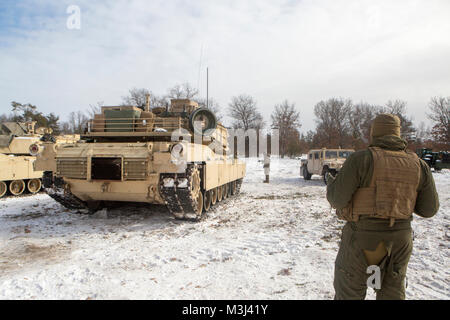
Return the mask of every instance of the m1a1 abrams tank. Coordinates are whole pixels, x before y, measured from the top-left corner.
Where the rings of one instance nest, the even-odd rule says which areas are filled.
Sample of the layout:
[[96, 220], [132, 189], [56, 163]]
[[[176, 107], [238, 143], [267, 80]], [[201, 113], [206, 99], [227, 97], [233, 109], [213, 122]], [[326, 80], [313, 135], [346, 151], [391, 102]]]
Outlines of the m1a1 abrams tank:
[[103, 107], [101, 114], [96, 114], [78, 143], [55, 146], [54, 161], [45, 160], [44, 186], [49, 195], [68, 209], [86, 209], [93, 212], [116, 202], [134, 202], [166, 205], [170, 212], [178, 219], [198, 220], [202, 217], [202, 213], [221, 200], [238, 193], [245, 173], [245, 163], [234, 157], [230, 160], [227, 156], [227, 129], [217, 122], [215, 115], [209, 109], [199, 108], [197, 103], [191, 100], [177, 99], [171, 100], [171, 107], [150, 109], [148, 96], [146, 105], [143, 109], [131, 106]]
[[34, 171], [33, 166], [39, 142], [41, 136], [35, 132], [35, 122], [5, 122], [0, 125], [0, 197], [6, 196], [8, 190], [12, 195], [17, 196], [21, 194], [26, 190], [33, 194], [40, 191], [42, 184], [41, 179], [43, 175], [43, 171]]

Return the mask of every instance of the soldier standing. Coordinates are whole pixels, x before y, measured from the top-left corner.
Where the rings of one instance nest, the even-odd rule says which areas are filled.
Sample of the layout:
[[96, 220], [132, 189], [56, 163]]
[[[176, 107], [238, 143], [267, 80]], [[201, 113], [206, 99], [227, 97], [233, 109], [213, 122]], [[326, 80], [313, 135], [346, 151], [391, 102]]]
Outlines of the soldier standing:
[[264, 153], [264, 165], [263, 163], [264, 173], [266, 178], [264, 182], [265, 183], [269, 183], [270, 165], [270, 154], [266, 153]]
[[390, 114], [381, 114], [376, 117], [371, 128], [371, 144], [368, 149], [356, 152], [347, 159], [336, 178], [330, 177], [327, 187], [327, 198], [339, 218], [348, 221], [343, 229], [339, 251], [336, 258], [334, 277], [335, 299], [364, 299], [366, 295], [369, 266], [376, 266], [380, 272], [380, 287], [376, 289], [376, 299], [405, 299], [405, 279], [408, 264], [412, 250], [412, 233], [411, 224], [413, 212], [425, 218], [433, 217], [440, 207], [433, 177], [427, 164], [416, 156], [416, 154], [406, 150], [407, 142], [400, 137], [400, 121], [398, 117]]

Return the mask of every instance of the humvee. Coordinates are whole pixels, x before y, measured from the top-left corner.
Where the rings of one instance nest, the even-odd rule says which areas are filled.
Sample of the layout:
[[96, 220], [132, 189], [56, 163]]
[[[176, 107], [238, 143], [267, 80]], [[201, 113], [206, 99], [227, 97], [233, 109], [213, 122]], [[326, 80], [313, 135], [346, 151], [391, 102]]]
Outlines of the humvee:
[[324, 180], [325, 184], [327, 183], [327, 174], [328, 172], [334, 176], [338, 173], [346, 159], [355, 151], [352, 149], [329, 149], [323, 148], [321, 149], [314, 149], [309, 151], [306, 159], [301, 159], [300, 175], [306, 180], [310, 180], [313, 174], [322, 175]]

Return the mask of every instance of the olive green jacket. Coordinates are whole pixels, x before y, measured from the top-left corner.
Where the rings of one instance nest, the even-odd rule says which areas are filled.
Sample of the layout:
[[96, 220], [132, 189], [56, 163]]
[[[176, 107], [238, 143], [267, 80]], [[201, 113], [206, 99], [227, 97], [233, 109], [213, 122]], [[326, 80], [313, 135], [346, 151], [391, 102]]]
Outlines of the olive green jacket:
[[[352, 153], [342, 167], [335, 179], [329, 179], [327, 187], [327, 198], [332, 207], [340, 209], [346, 207], [351, 200], [353, 195], [358, 188], [368, 187], [372, 177], [374, 167], [372, 153], [367, 149]], [[439, 201], [433, 177], [430, 169], [424, 161], [420, 159], [421, 171], [422, 169], [419, 185], [417, 190], [418, 194], [414, 212], [419, 215], [426, 218], [434, 216], [439, 208]], [[397, 136], [390, 135], [376, 138], [370, 146], [374, 146], [390, 150], [405, 150], [407, 146], [407, 142]], [[361, 217], [361, 219], [370, 219], [375, 223], [376, 218]], [[413, 219], [408, 219], [408, 223]]]

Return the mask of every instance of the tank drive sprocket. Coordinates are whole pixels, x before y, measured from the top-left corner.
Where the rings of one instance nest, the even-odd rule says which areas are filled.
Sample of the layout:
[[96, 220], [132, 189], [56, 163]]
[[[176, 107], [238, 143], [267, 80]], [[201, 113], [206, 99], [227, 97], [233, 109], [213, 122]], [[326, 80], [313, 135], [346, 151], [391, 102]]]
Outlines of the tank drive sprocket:
[[176, 174], [162, 174], [160, 181], [160, 189], [162, 197], [163, 197], [170, 212], [178, 219], [197, 221], [202, 218], [203, 204], [203, 196], [201, 190], [201, 185], [200, 166], [196, 164], [189, 164], [185, 172]]

